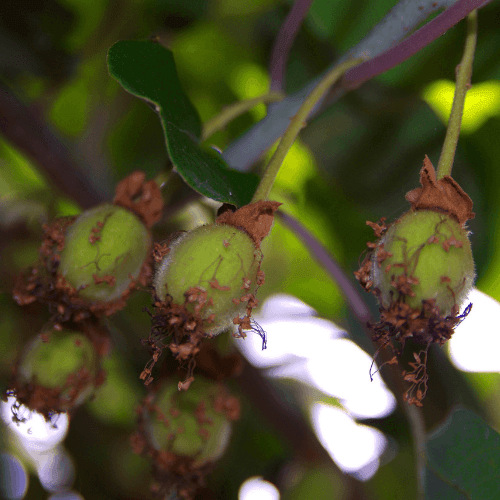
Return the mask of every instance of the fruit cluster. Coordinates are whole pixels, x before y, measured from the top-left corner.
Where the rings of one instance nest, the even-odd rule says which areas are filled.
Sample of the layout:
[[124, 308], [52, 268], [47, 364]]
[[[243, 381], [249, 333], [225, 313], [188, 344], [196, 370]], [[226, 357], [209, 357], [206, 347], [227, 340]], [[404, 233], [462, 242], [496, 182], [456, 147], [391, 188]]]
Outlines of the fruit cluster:
[[49, 419], [51, 415], [75, 409], [104, 381], [105, 375], [101, 368], [101, 360], [110, 350], [109, 332], [101, 321], [101, 316], [110, 316], [125, 306], [127, 298], [139, 284], [146, 286], [152, 275], [152, 240], [150, 228], [160, 217], [163, 204], [159, 189], [153, 181], [145, 182], [145, 174], [136, 171], [118, 185], [113, 203], [106, 203], [86, 211], [77, 217], [63, 217], [44, 227], [44, 236], [39, 252], [39, 262], [18, 277], [13, 292], [14, 300], [22, 306], [38, 302], [46, 305], [51, 315], [46, 329], [28, 345], [15, 366], [11, 383], [7, 394], [17, 397], [17, 404], [39, 412]]
[[[152, 329], [146, 342], [153, 350], [152, 363], [141, 374], [147, 386], [152, 380], [151, 371], [165, 344], [182, 367], [187, 364], [188, 372], [184, 382], [176, 382], [168, 367], [138, 409], [138, 429], [132, 440], [134, 450], [152, 459], [156, 493], [164, 495], [174, 492], [182, 498], [191, 499], [228, 445], [232, 422], [240, 417], [239, 401], [228, 393], [221, 381], [235, 374], [241, 367], [240, 357], [220, 355], [213, 346], [211, 352], [202, 342], [238, 325], [236, 336], [245, 337], [245, 330], [252, 329], [251, 314], [257, 304], [256, 291], [263, 283], [261, 242], [271, 229], [274, 213], [280, 203], [262, 201], [233, 210], [232, 206], [223, 205], [215, 223], [175, 234], [164, 244], [152, 244], [151, 226], [160, 219], [163, 203], [158, 186], [153, 182], [145, 182], [144, 173], [136, 172], [118, 184], [113, 203], [106, 203], [85, 211], [77, 217], [58, 218], [44, 229], [39, 262], [18, 278], [13, 295], [19, 306], [38, 302], [46, 305], [51, 315], [46, 329], [26, 346], [14, 369], [8, 395], [15, 396], [14, 419], [22, 420], [21, 406], [41, 413], [48, 420], [57, 413], [74, 411], [106, 380], [101, 362], [111, 349], [111, 340], [102, 316], [110, 316], [124, 307], [130, 295], [139, 285], [152, 291], [155, 310]], [[186, 391], [194, 381], [193, 370], [197, 363], [204, 376], [198, 377], [192, 388]], [[157, 267], [153, 276], [153, 261]]]

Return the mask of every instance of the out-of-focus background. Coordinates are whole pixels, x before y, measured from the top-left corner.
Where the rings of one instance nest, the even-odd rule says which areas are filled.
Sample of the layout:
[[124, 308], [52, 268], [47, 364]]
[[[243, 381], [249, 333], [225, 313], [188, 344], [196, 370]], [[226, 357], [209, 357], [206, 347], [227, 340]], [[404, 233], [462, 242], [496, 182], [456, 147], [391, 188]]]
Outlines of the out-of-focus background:
[[[182, 84], [204, 122], [235, 101], [256, 97], [269, 90], [268, 64], [273, 43], [292, 2], [271, 0], [110, 0], [21, 0], [2, 4], [0, 18], [0, 120], [21, 127], [17, 144], [0, 135], [0, 388], [6, 389], [13, 364], [26, 342], [40, 331], [50, 316], [42, 306], [18, 307], [10, 294], [16, 274], [36, 260], [43, 224], [57, 216], [75, 214], [112, 196], [116, 183], [139, 168], [151, 178], [169, 166], [159, 118], [147, 105], [124, 91], [107, 73], [106, 52], [116, 40], [156, 37], [173, 52]], [[311, 256], [300, 238], [278, 219], [264, 247], [266, 283], [259, 291], [261, 306], [255, 316], [269, 336], [266, 352], [258, 335], [233, 341], [258, 372], [258, 378], [279, 394], [275, 406], [286, 405], [324, 446], [334, 462], [313, 460], [299, 454], [273, 415], [273, 406], [262, 411], [247, 372], [247, 383], [228, 382], [242, 402], [242, 418], [235, 426], [229, 448], [199, 498], [254, 500], [363, 498], [401, 500], [416, 498], [416, 476], [411, 426], [406, 411], [377, 375], [371, 384], [368, 376], [374, 350], [362, 327], [352, 315], [339, 288]], [[404, 193], [418, 186], [418, 174], [425, 154], [437, 164], [453, 95], [455, 68], [461, 57], [466, 29], [463, 21], [409, 60], [345, 95], [308, 124], [285, 160], [271, 198], [283, 202], [283, 211], [296, 217], [326, 247], [350, 279], [373, 232], [364, 222], [386, 216], [390, 222], [409, 208]], [[469, 222], [477, 276], [476, 289], [471, 293], [472, 312], [446, 347], [431, 349], [429, 357], [429, 389], [422, 411], [425, 430], [432, 431], [457, 404], [471, 409], [495, 428], [500, 428], [500, 363], [498, 353], [500, 310], [500, 93], [500, 4], [494, 2], [479, 11], [479, 35], [473, 75], [452, 175], [473, 199], [476, 218]], [[125, 309], [109, 320], [114, 349], [106, 364], [108, 380], [93, 400], [76, 411], [69, 422], [63, 414], [54, 428], [32, 420], [28, 429], [12, 424], [8, 405], [3, 405], [0, 435], [3, 493], [6, 498], [88, 500], [149, 499], [149, 462], [133, 453], [128, 439], [135, 427], [135, 408], [147, 392], [138, 377], [150, 355], [139, 340], [148, 336], [151, 318], [142, 310], [152, 302], [148, 292], [136, 292]], [[315, 0], [290, 52], [286, 77], [286, 93], [297, 91], [360, 41], [394, 5], [393, 0]], [[167, 192], [167, 214], [153, 230], [157, 242], [179, 229], [190, 229], [213, 220], [218, 204], [194, 195], [177, 177]], [[259, 105], [210, 138], [208, 144], [222, 150], [266, 115], [265, 105]], [[65, 186], [76, 179], [81, 189], [78, 203]], [[54, 168], [55, 174], [40, 166], [37, 155]], [[270, 155], [268, 151], [254, 168], [257, 173]], [[376, 315], [374, 298], [365, 296], [368, 305]]]

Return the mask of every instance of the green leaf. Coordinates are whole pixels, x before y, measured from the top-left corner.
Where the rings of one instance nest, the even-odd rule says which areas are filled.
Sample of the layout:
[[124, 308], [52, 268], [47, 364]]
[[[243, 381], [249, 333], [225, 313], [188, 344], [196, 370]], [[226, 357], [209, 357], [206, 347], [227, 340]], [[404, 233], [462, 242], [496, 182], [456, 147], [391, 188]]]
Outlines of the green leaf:
[[[165, 123], [164, 128], [167, 138], [168, 150], [171, 158], [178, 171], [182, 176], [186, 183], [202, 194], [217, 201], [232, 203], [237, 206], [241, 206], [250, 203], [259, 181], [258, 175], [250, 173], [244, 173], [233, 169], [229, 169], [219, 153], [212, 149], [203, 149], [186, 133], [178, 129], [172, 123]], [[182, 167], [173, 160], [179, 157], [179, 163], [182, 162]]]
[[239, 206], [249, 203], [258, 184], [258, 177], [254, 174], [245, 173], [230, 169], [218, 153], [204, 148], [199, 143], [201, 132], [201, 123], [198, 113], [182, 89], [177, 73], [172, 52], [157, 43], [150, 41], [119, 41], [108, 50], [108, 66], [110, 74], [120, 83], [125, 90], [149, 103], [160, 116], [165, 136], [168, 154], [173, 164], [186, 183], [201, 194], [220, 202], [227, 202]]
[[171, 123], [178, 128], [188, 132], [197, 138], [201, 136], [201, 121], [196, 110], [183, 91], [178, 77], [172, 52], [157, 43], [150, 41], [119, 41], [108, 50], [108, 66], [110, 73], [128, 92], [153, 104], [156, 111], [160, 114], [162, 121]]
[[440, 478], [457, 490], [466, 494], [472, 500], [489, 500], [500, 497], [500, 435], [470, 410], [457, 409], [441, 427], [428, 438], [427, 449], [428, 465]]
[[436, 499], [443, 500], [468, 500], [468, 497], [461, 493], [449, 484], [438, 477], [430, 468], [426, 467], [425, 470], [425, 500], [432, 500]]

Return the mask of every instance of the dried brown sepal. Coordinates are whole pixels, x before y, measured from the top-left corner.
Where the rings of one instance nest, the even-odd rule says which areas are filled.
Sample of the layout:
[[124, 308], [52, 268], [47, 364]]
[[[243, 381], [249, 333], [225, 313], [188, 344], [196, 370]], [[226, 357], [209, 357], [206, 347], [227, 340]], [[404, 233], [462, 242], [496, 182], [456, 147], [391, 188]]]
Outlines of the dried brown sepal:
[[39, 252], [40, 257], [44, 260], [51, 260], [50, 264], [55, 265], [60, 261], [60, 252], [64, 249], [65, 243], [65, 235], [67, 228], [73, 224], [77, 218], [77, 216], [70, 216], [68, 217], [63, 217], [57, 218], [52, 224], [44, 224], [42, 228], [44, 232], [44, 236], [42, 242]]
[[[164, 302], [155, 297], [155, 313], [151, 314], [152, 326], [148, 339], [142, 340], [143, 345], [147, 345], [151, 350], [152, 358], [147, 364], [139, 378], [144, 381], [145, 385], [149, 385], [153, 380], [152, 371], [164, 348], [168, 348], [174, 357], [183, 366], [187, 364], [187, 373], [185, 381], [179, 384], [179, 390], [187, 390], [194, 379], [193, 374], [204, 339], [212, 338], [205, 333], [206, 326], [213, 322], [215, 318], [213, 314], [203, 319], [204, 308], [212, 306], [211, 299], [207, 300], [207, 292], [200, 288], [190, 288], [185, 294], [185, 300], [183, 304], [174, 303], [171, 296], [167, 294]], [[237, 338], [242, 338], [246, 337], [244, 330], [251, 330], [257, 333], [263, 339], [263, 349], [266, 345], [266, 334], [258, 324], [251, 319], [252, 310], [259, 304], [253, 293], [246, 293], [238, 300], [247, 304], [245, 317], [234, 317], [233, 323], [238, 326], [238, 332], [232, 335]], [[201, 368], [210, 379], [221, 380], [230, 376], [241, 366], [230, 356], [230, 367], [225, 368], [219, 356], [216, 367], [205, 355], [200, 358]]]
[[353, 273], [355, 277], [362, 287], [368, 292], [372, 292], [373, 282], [371, 278], [372, 255], [370, 251], [365, 257], [362, 262], [359, 269]]
[[13, 406], [12, 412], [14, 420], [22, 421], [23, 419], [19, 416], [21, 407], [40, 413], [48, 422], [56, 414], [72, 410], [81, 394], [92, 382], [92, 376], [86, 369], [82, 368], [79, 372], [68, 377], [64, 386], [59, 388], [47, 388], [37, 384], [36, 382], [29, 384], [22, 384], [16, 381], [16, 374], [14, 374], [14, 380], [11, 384], [7, 395], [16, 397], [16, 402]]
[[375, 223], [370, 221], [366, 221], [366, 225], [367, 225], [373, 229], [376, 237], [379, 238], [385, 233], [388, 228], [388, 227], [385, 223], [386, 217], [382, 217], [378, 223]]
[[[63, 217], [55, 220], [52, 224], [43, 226], [44, 234], [39, 252], [40, 258], [37, 264], [19, 275], [16, 279], [13, 290], [13, 298], [21, 306], [30, 304], [36, 301], [47, 305], [51, 316], [51, 323], [79, 322], [92, 317], [109, 316], [124, 308], [131, 293], [139, 286], [146, 287], [149, 283], [153, 272], [151, 254], [143, 264], [139, 275], [135, 281], [132, 277], [127, 288], [117, 300], [106, 302], [95, 302], [91, 303], [80, 297], [77, 289], [70, 285], [64, 277], [58, 274], [60, 258], [60, 253], [64, 248], [65, 240], [64, 235], [68, 227], [75, 221], [77, 217]], [[112, 282], [114, 277], [109, 275], [101, 278], [94, 277], [95, 282]]]
[[135, 213], [144, 223], [148, 228], [151, 227], [160, 220], [163, 210], [163, 200], [160, 189], [154, 180], [145, 182], [145, 173], [140, 171], [135, 171], [119, 183], [116, 188], [113, 203], [124, 207]]
[[408, 276], [405, 272], [405, 274], [400, 275], [395, 279], [391, 281], [391, 286], [393, 286], [399, 294], [404, 295], [411, 297], [415, 296], [415, 293], [412, 288], [413, 285], [418, 285], [419, 281], [418, 279], [411, 275]]
[[210, 282], [209, 280], [209, 285], [214, 289], [216, 289], [222, 291], [227, 291], [231, 290], [231, 287], [229, 286], [224, 286], [219, 283], [217, 279], [217, 278], [214, 277]]
[[[143, 340], [142, 343], [149, 346], [152, 351], [152, 358], [141, 373], [140, 377], [147, 385], [153, 381], [152, 370], [159, 358], [164, 348], [168, 347], [174, 357], [182, 364], [188, 364], [188, 372], [182, 389], [187, 389], [189, 385], [188, 380], [192, 377], [195, 364], [195, 357], [200, 350], [201, 341], [206, 337], [204, 323], [209, 320], [203, 320], [201, 316], [203, 309], [210, 304], [205, 299], [207, 294], [202, 290], [190, 289], [185, 295], [185, 304], [178, 304], [174, 303], [171, 296], [167, 294], [164, 302], [155, 297], [155, 313], [151, 315], [152, 325], [148, 339]], [[195, 303], [194, 314], [190, 312], [186, 306]]]
[[259, 269], [257, 273], [257, 284], [259, 287], [264, 285], [265, 281], [265, 272]]
[[153, 259], [155, 263], [160, 263], [163, 259], [170, 251], [170, 249], [167, 243], [154, 243], [153, 254]]
[[[371, 278], [372, 260], [373, 251], [377, 248], [377, 243], [373, 242], [367, 242], [368, 252], [360, 265], [359, 269], [353, 273], [356, 279], [365, 290], [365, 291], [374, 293], [372, 288], [373, 286], [373, 282]], [[377, 224], [367, 220], [365, 224], [372, 228], [377, 238], [379, 238], [387, 231], [388, 227], [385, 223], [386, 218], [382, 217]], [[393, 255], [389, 252], [386, 252], [382, 247], [382, 252], [379, 253], [377, 257], [377, 263], [380, 268], [383, 261]]]
[[428, 386], [428, 376], [426, 368], [427, 363], [428, 351], [430, 344], [428, 344], [425, 350], [420, 351], [417, 355], [416, 351], [413, 354], [415, 362], [410, 362], [409, 365], [413, 369], [410, 373], [404, 369], [402, 373], [404, 380], [411, 383], [410, 388], [404, 393], [404, 400], [411, 404], [421, 407], [423, 406], [422, 401], [427, 392]]
[[[237, 316], [233, 319], [233, 324], [238, 325], [238, 332], [232, 334], [234, 338], [246, 338], [246, 334], [243, 330], [253, 330], [257, 332], [263, 339], [265, 344], [265, 338], [259, 330], [259, 328], [255, 328], [255, 323], [252, 317], [252, 313], [253, 309], [257, 307], [259, 302], [256, 298], [254, 293], [246, 293], [239, 298], [240, 303], [246, 302], [247, 303], [245, 311], [246, 314], [243, 317]], [[247, 289], [244, 285], [242, 288], [247, 291]], [[258, 280], [256, 285], [260, 286]]]
[[178, 238], [178, 237], [183, 234], [187, 231], [174, 231], [166, 240], [159, 243], [154, 243], [153, 254], [153, 259], [156, 264], [159, 264], [163, 259], [171, 250], [171, 246], [172, 242]]
[[426, 369], [427, 351], [431, 344], [443, 345], [446, 341], [450, 339], [455, 329], [470, 312], [472, 304], [467, 307], [462, 314], [458, 314], [458, 308], [454, 308], [452, 314], [446, 317], [441, 316], [439, 310], [435, 305], [435, 299], [423, 301], [422, 309], [413, 309], [402, 301], [393, 301], [389, 308], [380, 308], [380, 321], [376, 323], [368, 323], [373, 332], [372, 340], [378, 343], [381, 349], [389, 346], [393, 351], [395, 356], [400, 357], [403, 352], [406, 341], [411, 338], [414, 342], [427, 346], [419, 355], [414, 354], [415, 363], [409, 363], [413, 371], [403, 371], [403, 378], [411, 384], [405, 395], [405, 400], [420, 407], [427, 390], [427, 382], [428, 378]]
[[382, 266], [383, 261], [390, 257], [392, 257], [393, 253], [385, 251], [384, 246], [384, 244], [380, 244], [378, 248], [377, 257], [377, 264], [379, 268]]
[[445, 176], [437, 181], [435, 169], [426, 154], [423, 166], [420, 172], [420, 179], [421, 187], [408, 192], [405, 197], [408, 202], [410, 202], [414, 210], [427, 209], [441, 211], [448, 214], [456, 219], [461, 225], [465, 224], [467, 220], [474, 218], [475, 214], [472, 211], [473, 204], [471, 199], [454, 179], [450, 176]]
[[216, 223], [230, 225], [245, 230], [253, 240], [257, 248], [260, 248], [261, 241], [269, 234], [274, 220], [274, 213], [282, 203], [270, 201], [260, 201], [242, 207], [234, 212], [230, 210], [225, 211], [216, 218]]

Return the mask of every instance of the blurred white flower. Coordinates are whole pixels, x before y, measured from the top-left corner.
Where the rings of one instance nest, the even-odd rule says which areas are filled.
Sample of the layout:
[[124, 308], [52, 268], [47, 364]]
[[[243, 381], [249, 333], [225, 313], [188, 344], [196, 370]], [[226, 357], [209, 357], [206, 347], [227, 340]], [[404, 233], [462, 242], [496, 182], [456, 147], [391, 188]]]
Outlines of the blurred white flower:
[[488, 295], [474, 288], [469, 295], [465, 305], [470, 302], [474, 305], [469, 314], [465, 319], [456, 329], [451, 339], [447, 344], [450, 358], [453, 364], [460, 370], [471, 372], [500, 372], [500, 359], [498, 355], [500, 347], [500, 338], [497, 318], [500, 316], [500, 303]]
[[15, 397], [8, 397], [7, 402], [2, 401], [0, 405], [2, 419], [7, 426], [18, 438], [22, 445], [27, 451], [42, 452], [55, 447], [64, 440], [68, 431], [69, 421], [67, 414], [63, 413], [54, 416], [48, 423], [43, 416], [35, 411], [31, 411], [21, 405], [20, 409], [14, 410], [18, 418], [23, 421], [13, 422], [13, 408], [16, 402]]
[[243, 482], [239, 490], [238, 496], [238, 500], [280, 500], [280, 494], [276, 486], [259, 476], [255, 476], [249, 478]]
[[[316, 433], [327, 441], [334, 435], [339, 436], [326, 447], [340, 468], [361, 478], [371, 477], [378, 467], [378, 458], [387, 443], [382, 433], [365, 426], [359, 426], [352, 418], [381, 418], [390, 414], [396, 408], [396, 400], [377, 373], [371, 383], [369, 374], [372, 358], [347, 337], [346, 333], [332, 322], [315, 316], [315, 311], [297, 298], [283, 294], [269, 297], [254, 318], [267, 333], [267, 349], [262, 350], [262, 339], [257, 335], [249, 333], [246, 339], [236, 342], [237, 347], [254, 366], [266, 369], [269, 376], [290, 378], [303, 382], [340, 401], [349, 414], [339, 410], [345, 419], [335, 419], [335, 434], [329, 431], [326, 419], [313, 417]], [[354, 450], [359, 459], [355, 466], [347, 460], [340, 439], [341, 435], [347, 437], [347, 446]], [[319, 411], [325, 410], [313, 410], [313, 416]], [[355, 426], [361, 428], [354, 433]], [[372, 438], [366, 438], [373, 431]]]

